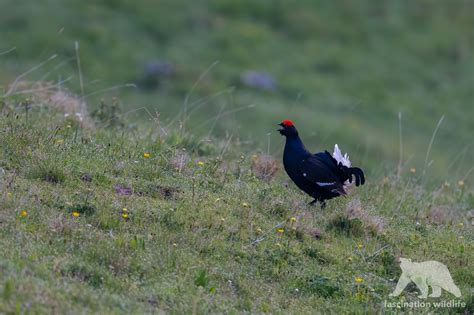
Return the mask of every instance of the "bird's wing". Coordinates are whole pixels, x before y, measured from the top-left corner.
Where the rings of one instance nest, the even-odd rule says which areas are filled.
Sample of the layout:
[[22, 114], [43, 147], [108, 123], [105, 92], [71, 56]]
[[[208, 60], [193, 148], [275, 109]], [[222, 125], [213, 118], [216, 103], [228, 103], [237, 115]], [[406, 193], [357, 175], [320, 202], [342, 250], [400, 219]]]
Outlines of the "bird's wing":
[[300, 170], [303, 176], [309, 181], [317, 185], [323, 189], [333, 193], [344, 194], [346, 193], [344, 189], [342, 183], [345, 182], [340, 180], [339, 175], [336, 171], [338, 171], [337, 164], [332, 165], [330, 164], [328, 165], [326, 160], [322, 157], [318, 155], [310, 155], [300, 163]]
[[[352, 183], [354, 176], [355, 180], [356, 186], [363, 185], [365, 182], [365, 177], [363, 172], [360, 168], [356, 167], [349, 167], [343, 164], [344, 162], [339, 161], [335, 158], [327, 151], [323, 152], [317, 153], [314, 156], [319, 158], [340, 180], [342, 182], [347, 182]], [[347, 153], [345, 156], [348, 159]], [[348, 163], [350, 166], [350, 160]]]
[[316, 157], [329, 169], [343, 182], [347, 179], [345, 174], [342, 170], [338, 164], [338, 161], [327, 151], [326, 151], [314, 154], [315, 158]]

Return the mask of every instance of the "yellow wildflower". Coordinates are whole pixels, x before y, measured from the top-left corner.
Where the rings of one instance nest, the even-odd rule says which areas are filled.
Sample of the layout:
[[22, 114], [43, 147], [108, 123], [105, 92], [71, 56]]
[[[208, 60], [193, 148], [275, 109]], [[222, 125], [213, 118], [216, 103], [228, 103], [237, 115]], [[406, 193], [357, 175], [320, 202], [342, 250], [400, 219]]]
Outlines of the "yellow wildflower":
[[363, 248], [363, 244], [359, 244], [357, 245], [358, 249], [362, 249]]
[[291, 217], [290, 221], [294, 223], [295, 222], [297, 221], [296, 217]]
[[225, 218], [222, 217], [221, 220], [221, 222], [225, 222]]
[[128, 212], [128, 209], [124, 207], [122, 210], [122, 212], [125, 212], [123, 213]]
[[20, 217], [24, 218], [25, 217], [26, 217], [28, 213], [27, 212], [26, 210], [22, 210], [20, 213]]
[[126, 213], [123, 213], [122, 216], [123, 219], [128, 219], [129, 217], [130, 216]]
[[262, 233], [262, 229], [261, 228], [257, 228], [256, 230], [257, 234], [261, 234]]
[[350, 263], [352, 261], [352, 257], [348, 257], [347, 259]]
[[149, 152], [145, 152], [143, 155], [144, 158], [148, 158], [152, 156], [151, 155]]
[[60, 144], [64, 143], [64, 140], [63, 139], [59, 139], [55, 141], [57, 142], [56, 143]]
[[363, 278], [359, 277], [356, 277], [355, 279], [356, 283], [362, 283], [363, 282]]
[[461, 228], [463, 228], [464, 224], [461, 222], [457, 225]]
[[279, 233], [284, 233], [285, 230], [282, 228], [281, 228], [276, 231]]
[[202, 167], [203, 165], [204, 167], [204, 162], [203, 161], [199, 161], [197, 162], [198, 166]]
[[243, 202], [242, 205], [243, 207], [248, 208], [250, 206], [247, 202]]
[[76, 211], [73, 211], [72, 214], [72, 216], [76, 218], [80, 216], [80, 213]]

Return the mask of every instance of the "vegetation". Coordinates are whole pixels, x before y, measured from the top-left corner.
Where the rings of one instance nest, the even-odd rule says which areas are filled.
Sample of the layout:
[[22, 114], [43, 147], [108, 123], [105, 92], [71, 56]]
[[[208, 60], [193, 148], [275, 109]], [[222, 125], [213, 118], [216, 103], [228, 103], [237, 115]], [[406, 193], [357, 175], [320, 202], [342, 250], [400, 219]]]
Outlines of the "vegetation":
[[[470, 292], [473, 281], [473, 235], [466, 211], [474, 207], [474, 195], [462, 182], [452, 185], [444, 184], [432, 190], [425, 190], [418, 172], [399, 178], [392, 176], [369, 180], [368, 184], [347, 197], [331, 201], [325, 209], [306, 205], [310, 200], [289, 183], [283, 172], [275, 172], [275, 161], [258, 153], [243, 154], [243, 144], [227, 139], [204, 144], [183, 131], [162, 129], [158, 119], [154, 128], [125, 129], [119, 126], [102, 127], [97, 118], [69, 116], [58, 108], [36, 105], [24, 111], [24, 100], [8, 99], [2, 105], [0, 120], [1, 149], [0, 154], [0, 268], [0, 313], [132, 313], [155, 312], [188, 313], [238, 313], [243, 312], [312, 313], [316, 310], [333, 313], [397, 311], [384, 308], [385, 301], [401, 301], [389, 296], [401, 272], [395, 257], [408, 257], [416, 261], [439, 260], [446, 264], [463, 295], [464, 311], [472, 311], [474, 303]], [[402, 295], [401, 300], [417, 301], [418, 290], [413, 286]], [[448, 292], [442, 298], [449, 300]]]
[[[140, 124], [149, 117], [141, 108], [145, 107], [152, 113], [159, 112], [161, 120], [176, 127], [185, 119], [187, 131], [198, 137], [229, 134], [249, 143], [249, 147], [266, 147], [270, 140], [270, 154], [280, 157], [282, 145], [274, 125], [286, 118], [294, 120], [312, 148], [329, 148], [336, 143], [358, 158], [358, 163], [380, 176], [392, 170], [399, 159], [398, 112], [402, 113], [403, 163], [406, 174], [412, 166], [421, 170], [433, 159], [426, 176], [437, 181], [452, 180], [455, 184], [472, 166], [469, 156], [474, 156], [472, 140], [474, 49], [474, 2], [467, 0], [439, 1], [299, 1], [295, 3], [282, 0], [208, 0], [204, 1], [164, 0], [155, 3], [145, 0], [101, 0], [85, 3], [79, 0], [22, 1], [4, 0], [0, 6], [0, 53], [16, 47], [14, 51], [0, 55], [0, 80], [5, 85], [13, 82], [15, 77], [56, 54], [56, 58], [28, 75], [26, 79], [59, 81], [81, 94], [76, 55], [80, 55], [84, 92], [91, 108], [98, 109], [101, 97], [109, 100], [116, 95], [129, 119]], [[255, 89], [242, 84], [239, 77], [247, 70], [266, 72], [276, 80], [277, 88], [272, 91]], [[172, 73], [155, 76], [156, 89], [144, 89], [145, 66], [157, 61], [172, 64]], [[425, 163], [428, 143], [437, 122], [445, 114], [429, 157]], [[122, 87], [127, 83], [136, 83], [138, 88]], [[121, 88], [103, 91], [118, 84]], [[75, 48], [76, 40], [79, 45], [78, 53]]]
[[[0, 314], [46, 313], [274, 313], [281, 314], [410, 312], [473, 313], [474, 236], [472, 226], [474, 195], [472, 185], [474, 70], [474, 13], [472, 1], [318, 1], [248, 0], [164, 1], [130, 0], [65, 1], [3, 0], [0, 6], [0, 268]], [[281, 169], [282, 140], [275, 125], [283, 119], [293, 119], [311, 150], [331, 149], [336, 142], [367, 175], [367, 183], [344, 198], [330, 201], [325, 209], [309, 206], [310, 199], [294, 187]], [[458, 308], [387, 308], [385, 302], [417, 302], [418, 289], [412, 284], [397, 298], [389, 297], [401, 273], [398, 256], [418, 261], [436, 260], [446, 264], [462, 294]], [[267, 81], [265, 86], [246, 82], [253, 75]], [[443, 292], [443, 302], [455, 297]]]

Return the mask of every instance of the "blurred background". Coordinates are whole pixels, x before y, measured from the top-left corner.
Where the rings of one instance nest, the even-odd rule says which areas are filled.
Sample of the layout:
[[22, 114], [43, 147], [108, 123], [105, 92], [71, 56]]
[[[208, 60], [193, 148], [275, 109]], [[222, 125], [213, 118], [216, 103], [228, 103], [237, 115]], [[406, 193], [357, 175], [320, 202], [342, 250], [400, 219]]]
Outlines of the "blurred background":
[[[284, 141], [275, 130], [282, 119], [293, 119], [307, 146], [314, 150], [332, 149], [335, 142], [350, 154], [353, 161], [373, 174], [395, 172], [399, 161], [400, 124], [402, 132], [404, 172], [409, 174], [412, 167], [419, 172], [426, 166], [430, 177], [439, 181], [463, 179], [473, 166], [474, 103], [474, 1], [466, 0], [347, 1], [223, 0], [186, 1], [174, 0], [67, 0], [2, 0], [0, 4], [0, 82], [2, 94], [19, 75], [29, 71], [21, 80], [54, 82], [84, 97], [91, 111], [98, 108], [101, 102], [117, 102], [121, 112], [131, 124], [152, 124], [151, 117], [159, 114], [159, 119], [168, 129], [180, 126], [199, 137], [232, 137], [241, 141], [246, 150], [268, 152], [280, 159]], [[444, 114], [444, 119], [438, 128], [428, 159], [426, 155], [435, 127]], [[77, 54], [80, 58], [83, 85], [81, 89]]]

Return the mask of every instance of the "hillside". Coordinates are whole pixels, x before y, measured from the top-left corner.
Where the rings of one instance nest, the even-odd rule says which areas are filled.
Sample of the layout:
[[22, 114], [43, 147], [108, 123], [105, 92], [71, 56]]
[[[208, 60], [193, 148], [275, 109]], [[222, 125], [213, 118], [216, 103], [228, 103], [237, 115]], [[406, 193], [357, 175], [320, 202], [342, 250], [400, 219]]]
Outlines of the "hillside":
[[[402, 113], [403, 173], [408, 176], [410, 168], [427, 169], [426, 175], [435, 185], [447, 181], [454, 185], [472, 168], [474, 100], [474, 2], [466, 0], [440, 1], [301, 1], [263, 0], [195, 1], [101, 0], [86, 3], [80, 0], [19, 1], [5, 0], [0, 5], [0, 83], [5, 89], [19, 75], [41, 64], [53, 55], [58, 56], [21, 78], [33, 81], [50, 80], [85, 95], [91, 109], [99, 108], [101, 97], [110, 102], [113, 97], [118, 97], [129, 121], [141, 125], [149, 123], [150, 118], [143, 108], [159, 115], [164, 124], [176, 129], [184, 119], [186, 131], [199, 138], [230, 135], [248, 144], [246, 153], [259, 147], [276, 157], [281, 155], [281, 139], [274, 132], [274, 124], [286, 118], [294, 120], [313, 150], [332, 147], [335, 142], [358, 158], [358, 163], [367, 168], [371, 175], [395, 173], [400, 154], [398, 113]], [[250, 85], [244, 79], [250, 70], [260, 75]], [[437, 123], [444, 116], [428, 155], [431, 136]], [[80, 84], [79, 73], [83, 76], [83, 90]], [[138, 85], [132, 89], [127, 83]], [[78, 56], [81, 66], [78, 71]]]
[[[111, 104], [104, 104], [101, 111], [88, 114], [77, 99], [61, 90], [24, 98], [5, 98], [0, 107], [0, 313], [12, 314], [33, 313], [128, 313], [250, 313], [311, 314], [316, 310], [325, 313], [368, 313], [410, 311], [410, 308], [386, 309], [385, 302], [417, 301], [418, 290], [412, 285], [398, 298], [389, 298], [401, 273], [396, 257], [406, 257], [415, 261], [438, 260], [447, 265], [455, 282], [461, 288], [463, 308], [423, 309], [416, 312], [458, 312], [467, 314], [474, 309], [472, 293], [474, 261], [473, 232], [467, 213], [474, 205], [473, 191], [463, 182], [440, 185], [427, 190], [418, 171], [398, 178], [388, 173], [380, 177], [369, 177], [366, 185], [354, 191], [346, 198], [331, 201], [326, 209], [308, 206], [309, 199], [290, 184], [282, 170], [272, 173], [280, 163], [254, 152], [247, 153], [246, 144], [233, 139], [215, 139], [205, 144], [184, 130], [166, 129], [156, 116], [153, 127], [124, 128], [129, 123], [115, 113]], [[447, 301], [455, 298], [445, 291], [442, 298]]]

